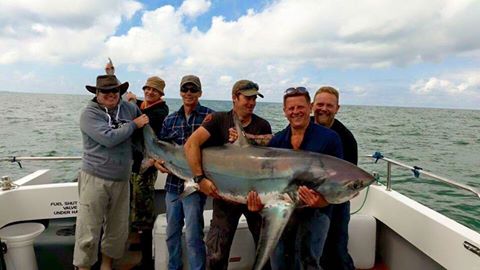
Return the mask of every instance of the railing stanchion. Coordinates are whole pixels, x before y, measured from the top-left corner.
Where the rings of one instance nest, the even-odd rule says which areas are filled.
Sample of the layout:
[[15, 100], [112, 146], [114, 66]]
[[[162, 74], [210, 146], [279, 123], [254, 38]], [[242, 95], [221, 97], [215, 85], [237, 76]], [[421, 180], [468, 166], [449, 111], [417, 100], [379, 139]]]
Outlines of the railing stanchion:
[[387, 182], [386, 189], [387, 191], [391, 191], [392, 189], [391, 171], [392, 164], [391, 163], [387, 161]]

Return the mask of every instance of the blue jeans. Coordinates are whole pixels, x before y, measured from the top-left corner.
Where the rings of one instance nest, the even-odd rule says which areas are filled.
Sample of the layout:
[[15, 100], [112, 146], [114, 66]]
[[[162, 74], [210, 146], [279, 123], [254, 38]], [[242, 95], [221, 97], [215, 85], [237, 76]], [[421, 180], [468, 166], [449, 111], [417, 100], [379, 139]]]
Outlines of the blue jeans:
[[331, 223], [321, 260], [322, 267], [327, 270], [353, 270], [355, 269], [353, 261], [348, 252], [348, 227], [350, 219], [350, 202], [348, 201], [344, 203], [336, 205], [332, 205]]
[[330, 223], [329, 215], [331, 210], [331, 205], [323, 208], [310, 208], [296, 209], [292, 215], [279, 241], [270, 258], [272, 270], [320, 269], [320, 258], [319, 254], [322, 254], [323, 249]]
[[182, 259], [182, 243], [181, 239], [183, 226], [186, 225], [185, 235], [186, 245], [188, 252], [189, 269], [194, 270], [204, 270], [206, 265], [206, 250], [204, 240], [204, 231], [203, 211], [206, 200], [206, 196], [200, 192], [196, 192], [182, 199], [179, 194], [167, 192], [166, 196], [167, 218], [167, 237], [166, 241], [169, 254], [168, 267], [169, 270], [180, 270], [183, 268]]

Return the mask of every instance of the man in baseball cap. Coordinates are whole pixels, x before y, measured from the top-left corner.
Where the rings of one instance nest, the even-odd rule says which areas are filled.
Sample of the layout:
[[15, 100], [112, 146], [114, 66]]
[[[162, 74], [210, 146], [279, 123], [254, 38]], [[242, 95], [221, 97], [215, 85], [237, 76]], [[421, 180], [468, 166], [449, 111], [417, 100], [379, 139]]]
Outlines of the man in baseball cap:
[[233, 85], [232, 90], [232, 96], [237, 96], [235, 95], [241, 94], [245, 96], [252, 96], [256, 95], [261, 97], [261, 98], [265, 97], [260, 93], [258, 92], [259, 88], [258, 84], [253, 82], [249, 80], [239, 80]]
[[[262, 219], [257, 209], [250, 210], [247, 205], [233, 203], [222, 199], [213, 181], [204, 174], [201, 148], [205, 146], [218, 146], [237, 140], [239, 135], [234, 129], [235, 124], [234, 117], [238, 118], [242, 125], [246, 136], [252, 144], [261, 144], [265, 145], [272, 136], [271, 126], [268, 121], [254, 114], [257, 96], [264, 97], [258, 91], [259, 85], [249, 80], [241, 80], [236, 82], [232, 88], [232, 96], [233, 108], [229, 111], [213, 113], [207, 116], [200, 127], [193, 132], [186, 142], [184, 150], [195, 181], [199, 186], [200, 191], [206, 195], [213, 197], [213, 214], [206, 242], [207, 250], [207, 269], [227, 269], [229, 261], [230, 250], [240, 217], [243, 213], [246, 218], [255, 243], [258, 243]], [[259, 196], [251, 192], [248, 204], [253, 203], [252, 199]]]

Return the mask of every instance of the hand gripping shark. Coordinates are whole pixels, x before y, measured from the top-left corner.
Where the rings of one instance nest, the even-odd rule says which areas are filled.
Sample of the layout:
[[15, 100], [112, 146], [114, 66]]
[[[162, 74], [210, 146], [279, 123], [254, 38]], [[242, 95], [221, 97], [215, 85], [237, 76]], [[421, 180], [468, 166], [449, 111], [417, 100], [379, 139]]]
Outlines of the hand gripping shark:
[[[265, 206], [261, 212], [263, 219], [259, 242], [257, 248], [254, 269], [261, 269], [268, 260], [280, 237], [294, 209], [305, 206], [299, 198], [297, 191], [299, 186], [304, 185], [320, 193], [330, 203], [334, 204], [346, 202], [355, 196], [361, 190], [371, 184], [374, 180], [373, 176], [353, 164], [332, 156], [312, 152], [297, 150], [262, 147], [250, 145], [244, 135], [240, 137], [234, 144], [204, 148], [202, 152], [203, 169], [206, 176], [214, 181], [220, 195], [228, 200], [246, 204], [247, 200], [247, 194], [253, 190], [257, 192], [262, 202]], [[183, 147], [158, 140], [150, 126], [146, 125], [144, 129], [145, 148], [147, 156], [165, 161], [164, 166], [180, 178], [185, 180], [185, 193], [191, 193], [199, 187], [192, 180], [193, 176], [184, 154]], [[236, 127], [238, 134], [244, 134], [236, 118]]]

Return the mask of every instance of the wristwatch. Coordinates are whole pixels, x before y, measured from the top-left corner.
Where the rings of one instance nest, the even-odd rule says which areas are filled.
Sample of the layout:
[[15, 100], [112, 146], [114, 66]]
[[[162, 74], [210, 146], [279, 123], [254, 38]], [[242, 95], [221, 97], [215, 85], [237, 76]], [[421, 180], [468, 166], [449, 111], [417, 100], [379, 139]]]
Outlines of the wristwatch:
[[207, 178], [204, 174], [200, 174], [202, 175], [195, 176], [193, 177], [193, 181], [198, 184], [199, 183], [204, 179]]

